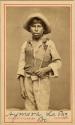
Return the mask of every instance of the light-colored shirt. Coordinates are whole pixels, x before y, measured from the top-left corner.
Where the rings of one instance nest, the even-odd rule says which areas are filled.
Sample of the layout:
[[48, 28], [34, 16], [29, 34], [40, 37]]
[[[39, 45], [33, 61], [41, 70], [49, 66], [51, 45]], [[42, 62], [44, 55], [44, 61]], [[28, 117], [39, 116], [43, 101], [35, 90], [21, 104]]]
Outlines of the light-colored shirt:
[[[17, 78], [19, 78], [21, 75], [25, 77], [26, 74], [29, 78], [31, 75], [32, 79], [36, 79], [38, 77], [32, 73], [40, 68], [47, 67], [48, 65], [48, 67], [50, 66], [52, 70], [52, 72], [49, 72], [49, 76], [52, 77], [57, 77], [58, 75], [58, 70], [61, 66], [61, 59], [56, 49], [55, 45], [53, 41], [47, 38], [45, 39], [41, 39], [39, 43], [35, 48], [33, 45], [33, 40], [28, 41], [24, 41], [26, 42], [22, 45], [21, 50], [19, 62], [17, 74]], [[35, 78], [32, 77], [36, 76], [35, 77]]]

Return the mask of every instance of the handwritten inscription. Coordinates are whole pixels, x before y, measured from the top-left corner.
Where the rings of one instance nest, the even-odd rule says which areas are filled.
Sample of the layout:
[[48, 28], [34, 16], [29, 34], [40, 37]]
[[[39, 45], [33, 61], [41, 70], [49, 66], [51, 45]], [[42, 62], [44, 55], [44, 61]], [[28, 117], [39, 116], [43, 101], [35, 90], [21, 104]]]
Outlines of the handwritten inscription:
[[18, 112], [16, 111], [17, 112], [11, 111], [5, 116], [9, 118], [7, 119], [11, 119], [12, 122], [15, 122], [16, 120], [17, 119], [21, 119], [25, 120], [29, 119], [30, 120], [34, 120], [34, 118], [36, 122], [46, 122], [50, 120], [51, 119], [57, 119], [58, 118], [63, 120], [64, 119], [68, 119], [69, 115], [69, 113], [65, 111], [52, 111], [42, 112], [36, 111], [38, 112], [30, 112], [28, 111], [29, 112], [26, 111], [21, 112], [23, 111]]

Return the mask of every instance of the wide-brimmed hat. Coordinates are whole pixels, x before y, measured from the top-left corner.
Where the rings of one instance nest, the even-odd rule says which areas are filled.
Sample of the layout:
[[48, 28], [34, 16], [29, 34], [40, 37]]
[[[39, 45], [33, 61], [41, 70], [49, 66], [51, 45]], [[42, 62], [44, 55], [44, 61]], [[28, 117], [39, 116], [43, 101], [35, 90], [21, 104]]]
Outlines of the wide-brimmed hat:
[[52, 33], [51, 32], [51, 30], [50, 25], [47, 19], [40, 13], [34, 13], [36, 14], [31, 14], [26, 20], [24, 26], [23, 24], [23, 28], [27, 30], [28, 32], [32, 32], [30, 30], [30, 25], [33, 19], [37, 18], [42, 21], [42, 22], [44, 25], [44, 34]]

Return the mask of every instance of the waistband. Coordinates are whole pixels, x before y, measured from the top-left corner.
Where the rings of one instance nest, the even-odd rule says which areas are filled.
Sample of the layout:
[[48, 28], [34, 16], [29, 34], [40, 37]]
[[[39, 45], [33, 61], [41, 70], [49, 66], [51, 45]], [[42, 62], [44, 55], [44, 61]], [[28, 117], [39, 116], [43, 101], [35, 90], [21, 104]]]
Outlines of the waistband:
[[35, 75], [31, 75], [26, 73], [26, 77], [29, 78], [31, 78], [33, 80], [38, 80], [39, 78], [39, 77]]

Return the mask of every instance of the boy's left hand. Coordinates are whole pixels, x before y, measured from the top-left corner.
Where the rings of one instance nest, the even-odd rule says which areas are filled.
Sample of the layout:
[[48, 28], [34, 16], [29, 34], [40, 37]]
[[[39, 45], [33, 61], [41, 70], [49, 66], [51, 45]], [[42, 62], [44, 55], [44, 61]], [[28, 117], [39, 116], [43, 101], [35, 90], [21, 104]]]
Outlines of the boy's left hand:
[[44, 67], [46, 68], [40, 68], [37, 72], [36, 70], [36, 74], [40, 77], [44, 76], [46, 73], [50, 71], [50, 68], [48, 67]]

